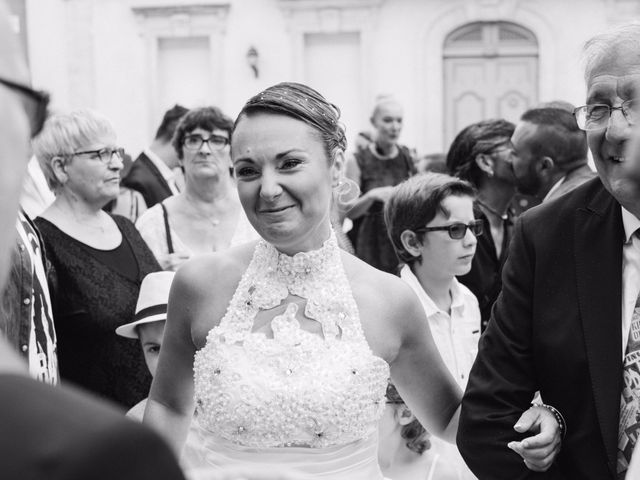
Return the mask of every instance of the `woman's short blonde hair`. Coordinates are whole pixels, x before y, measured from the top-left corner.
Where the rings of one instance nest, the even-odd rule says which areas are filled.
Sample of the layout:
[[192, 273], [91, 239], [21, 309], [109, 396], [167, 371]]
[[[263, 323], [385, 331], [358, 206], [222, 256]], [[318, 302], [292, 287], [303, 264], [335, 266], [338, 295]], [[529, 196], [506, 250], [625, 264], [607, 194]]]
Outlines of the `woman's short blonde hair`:
[[85, 109], [64, 113], [55, 114], [48, 118], [41, 133], [33, 141], [33, 150], [51, 190], [56, 193], [62, 186], [54, 174], [52, 163], [53, 159], [57, 157], [69, 158], [71, 154], [93, 143], [106, 137], [116, 137], [115, 131], [110, 121], [102, 115], [94, 111]]

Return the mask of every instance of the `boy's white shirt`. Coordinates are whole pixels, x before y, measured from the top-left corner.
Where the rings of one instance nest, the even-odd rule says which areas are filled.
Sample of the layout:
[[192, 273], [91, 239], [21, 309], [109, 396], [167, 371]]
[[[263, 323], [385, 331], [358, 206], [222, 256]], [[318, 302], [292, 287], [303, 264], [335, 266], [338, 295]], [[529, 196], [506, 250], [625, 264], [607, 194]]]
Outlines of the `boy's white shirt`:
[[[466, 386], [470, 370], [477, 354], [481, 322], [480, 310], [477, 299], [471, 291], [454, 277], [451, 286], [451, 315], [439, 309], [422, 287], [418, 279], [406, 264], [401, 270], [400, 276], [416, 293], [424, 309], [436, 345], [445, 364], [460, 387], [464, 390]], [[443, 480], [472, 480], [477, 479], [466, 465], [456, 446], [431, 436], [432, 450], [439, 455], [439, 461], [443, 470], [436, 468], [434, 477]]]
[[480, 312], [477, 299], [469, 289], [463, 285], [454, 277], [451, 286], [451, 315], [441, 310], [437, 306], [424, 290], [415, 274], [414, 274], [406, 264], [401, 271], [400, 276], [414, 291], [418, 297], [424, 309], [435, 343], [444, 362], [452, 375], [462, 389], [466, 387], [470, 370], [477, 353], [481, 321]]

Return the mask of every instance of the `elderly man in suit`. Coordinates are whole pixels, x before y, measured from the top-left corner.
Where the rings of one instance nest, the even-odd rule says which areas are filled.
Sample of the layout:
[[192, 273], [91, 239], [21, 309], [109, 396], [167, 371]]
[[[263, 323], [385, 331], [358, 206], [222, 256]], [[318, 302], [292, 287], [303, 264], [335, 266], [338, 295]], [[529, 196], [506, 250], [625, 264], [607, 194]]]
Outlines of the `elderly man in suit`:
[[171, 142], [177, 125], [181, 118], [189, 111], [184, 106], [176, 105], [165, 112], [163, 119], [156, 133], [155, 139], [149, 147], [142, 151], [133, 163], [129, 171], [122, 180], [123, 186], [130, 188], [139, 192], [143, 195], [146, 205], [149, 208], [168, 197], [179, 192], [180, 179], [176, 172], [179, 162], [177, 154]]
[[565, 109], [548, 107], [529, 109], [521, 117], [511, 138], [513, 150], [512, 163], [518, 189], [521, 193], [534, 196], [544, 202], [554, 199], [570, 191], [596, 175], [587, 164], [587, 144], [585, 132], [579, 128], [572, 113]]
[[[640, 290], [640, 239], [636, 233], [640, 225], [640, 155], [627, 155], [627, 147], [635, 132], [633, 125], [640, 123], [637, 102], [640, 80], [640, 23], [622, 26], [592, 38], [585, 47], [587, 92], [586, 105], [575, 109], [576, 122], [585, 133], [599, 175], [565, 195], [526, 212], [517, 223], [503, 277], [503, 290], [493, 309], [492, 319], [482, 338], [463, 402], [457, 442], [465, 460], [480, 479], [554, 478], [595, 480], [624, 479], [639, 431], [640, 307], [636, 307]], [[504, 448], [515, 418], [539, 389], [543, 399], [565, 414], [567, 429], [560, 454], [552, 468], [542, 475], [528, 472], [518, 456]]]

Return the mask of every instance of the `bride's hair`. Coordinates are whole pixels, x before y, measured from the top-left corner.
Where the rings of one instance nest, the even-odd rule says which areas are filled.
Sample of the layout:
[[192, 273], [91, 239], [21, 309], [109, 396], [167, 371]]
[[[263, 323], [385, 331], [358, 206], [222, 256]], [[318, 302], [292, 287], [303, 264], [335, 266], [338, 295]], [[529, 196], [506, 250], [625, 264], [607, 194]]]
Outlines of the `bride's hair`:
[[337, 150], [346, 151], [347, 143], [344, 126], [339, 122], [340, 116], [340, 109], [335, 105], [329, 102], [318, 92], [309, 86], [292, 82], [283, 82], [270, 87], [249, 99], [240, 112], [234, 124], [234, 130], [241, 118], [258, 112], [281, 114], [300, 120], [317, 131], [320, 135], [329, 161], [333, 162]]
[[[421, 454], [432, 447], [429, 439], [430, 435], [417, 419], [415, 418], [408, 424], [403, 426], [401, 430], [401, 437], [406, 440], [406, 447], [412, 451]], [[404, 405], [406, 409], [406, 405], [400, 396], [393, 384], [389, 383], [387, 387], [386, 395], [387, 403]]]

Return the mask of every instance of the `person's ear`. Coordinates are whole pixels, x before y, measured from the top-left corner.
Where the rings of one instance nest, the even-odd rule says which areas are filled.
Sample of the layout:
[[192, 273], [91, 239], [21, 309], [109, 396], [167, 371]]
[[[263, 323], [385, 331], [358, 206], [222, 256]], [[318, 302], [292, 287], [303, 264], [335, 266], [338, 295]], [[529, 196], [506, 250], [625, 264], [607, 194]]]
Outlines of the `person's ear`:
[[344, 175], [345, 159], [345, 155], [343, 149], [334, 150], [331, 168], [332, 172], [332, 186], [336, 187], [340, 184], [342, 180]]
[[551, 157], [547, 156], [543, 156], [542, 158], [541, 156], [539, 163], [539, 167], [541, 171], [547, 171], [547, 173], [551, 173], [555, 166], [555, 162], [554, 161]]
[[414, 414], [411, 411], [405, 404], [401, 404], [397, 409], [396, 413], [398, 424], [402, 425], [402, 426], [410, 424], [415, 418]]
[[493, 158], [489, 155], [485, 154], [478, 154], [475, 158], [475, 162], [480, 169], [482, 171], [489, 177], [493, 177], [494, 173], [494, 162]]
[[416, 233], [410, 230], [404, 230], [400, 236], [400, 240], [405, 250], [410, 254], [415, 257], [420, 257], [422, 245], [418, 238]]
[[67, 162], [65, 158], [60, 156], [56, 156], [51, 159], [51, 166], [55, 177], [59, 183], [64, 185], [68, 181], [67, 166]]

